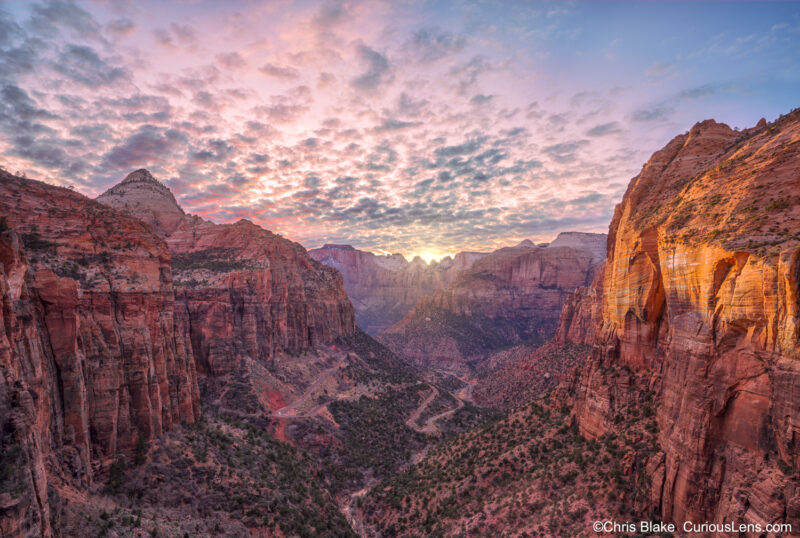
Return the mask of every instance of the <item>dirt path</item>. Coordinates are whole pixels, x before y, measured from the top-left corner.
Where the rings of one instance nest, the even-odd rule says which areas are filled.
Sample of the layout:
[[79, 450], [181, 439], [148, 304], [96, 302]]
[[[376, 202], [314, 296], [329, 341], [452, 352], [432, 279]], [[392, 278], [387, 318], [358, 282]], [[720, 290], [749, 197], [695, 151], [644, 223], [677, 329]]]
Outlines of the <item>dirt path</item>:
[[406, 421], [406, 425], [417, 431], [421, 431], [421, 429], [416, 425], [416, 421], [422, 413], [435, 398], [439, 395], [439, 391], [435, 387], [431, 386], [432, 390], [431, 394], [425, 399]]
[[425, 433], [433, 434], [439, 431], [435, 423], [444, 417], [452, 415], [464, 407], [467, 402], [472, 402], [472, 392], [476, 383], [467, 381], [467, 386], [459, 390], [455, 395], [457, 400], [457, 404], [456, 408], [448, 410], [428, 418], [423, 428], [416, 430]]
[[364, 496], [375, 484], [375, 480], [370, 480], [365, 487], [360, 490], [345, 496], [339, 503], [341, 512], [343, 513], [357, 535], [364, 537], [369, 535], [365, 527], [364, 523], [360, 520], [358, 511], [354, 509], [353, 504], [357, 499]]
[[438, 389], [432, 386], [433, 390], [431, 393], [412, 414], [406, 422], [407, 425], [418, 432], [428, 434], [435, 434], [439, 432], [436, 422], [445, 417], [452, 415], [465, 406], [466, 402], [472, 402], [472, 392], [475, 386], [475, 382], [466, 381], [467, 385], [458, 391], [455, 395], [457, 402], [456, 407], [432, 416], [427, 419], [423, 427], [417, 426], [416, 422], [419, 417], [435, 398], [440, 394]]
[[324, 405], [315, 406], [312, 410], [305, 414], [297, 412], [297, 409], [302, 406], [311, 395], [326, 381], [335, 373], [347, 365], [347, 361], [343, 358], [340, 358], [337, 364], [323, 371], [299, 397], [291, 403], [275, 411], [273, 416], [277, 418], [297, 418], [312, 415], [318, 412]]
[[[414, 411], [406, 421], [406, 425], [419, 432], [430, 434], [438, 433], [436, 422], [446, 416], [453, 414], [472, 401], [472, 394], [476, 381], [464, 380], [467, 384], [454, 395], [457, 400], [457, 406], [453, 408], [428, 418], [421, 429], [415, 422], [440, 393], [436, 387], [431, 385], [431, 392]], [[373, 479], [363, 489], [345, 496], [339, 500], [340, 509], [347, 519], [354, 531], [360, 536], [369, 536], [370, 534], [360, 518], [360, 514], [353, 505], [357, 498], [365, 496], [376, 483]], [[409, 463], [413, 466], [423, 460], [432, 446], [429, 442], [424, 448], [413, 455]]]

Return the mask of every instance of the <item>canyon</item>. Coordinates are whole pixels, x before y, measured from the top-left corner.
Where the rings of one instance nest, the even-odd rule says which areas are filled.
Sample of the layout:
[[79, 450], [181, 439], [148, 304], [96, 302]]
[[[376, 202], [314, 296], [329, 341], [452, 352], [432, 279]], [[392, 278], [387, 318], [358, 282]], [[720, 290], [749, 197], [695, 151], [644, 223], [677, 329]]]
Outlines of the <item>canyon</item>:
[[566, 344], [582, 346], [582, 358], [553, 391], [531, 403], [512, 397], [503, 399], [503, 387], [515, 393], [524, 388], [513, 376], [525, 376], [525, 368], [540, 368], [545, 356], [528, 356], [495, 373], [497, 378], [475, 390], [477, 397], [514, 410], [494, 426], [462, 434], [441, 445], [412, 470], [379, 483], [363, 506], [363, 518], [373, 533], [478, 533], [535, 531], [545, 535], [590, 535], [593, 520], [643, 518], [663, 522], [723, 521], [766, 528], [769, 523], [800, 525], [797, 432], [798, 287], [800, 240], [797, 179], [800, 175], [800, 109], [769, 123], [763, 120], [751, 129], [737, 130], [711, 120], [700, 122], [656, 152], [630, 184], [610, 224], [606, 265], [590, 287], [578, 288], [564, 305], [555, 337], [538, 351], [555, 354]]
[[800, 299], [800, 110], [741, 131], [710, 120], [700, 122], [656, 152], [631, 181], [606, 234], [562, 233], [549, 245], [526, 242], [485, 254], [465, 253], [432, 265], [331, 244], [311, 251], [245, 220], [220, 225], [183, 212], [169, 189], [145, 170], [137, 170], [95, 200], [66, 189], [0, 172], [0, 529], [4, 536], [57, 536], [129, 526], [170, 535], [221, 534], [407, 536], [538, 532], [543, 535], [590, 535], [592, 520], [648, 517], [665, 521], [731, 521], [751, 524], [788, 523], [800, 529], [799, 369]]
[[343, 276], [345, 289], [354, 306], [357, 325], [370, 335], [376, 335], [402, 319], [421, 298], [432, 294], [451, 283], [460, 272], [467, 269], [476, 261], [488, 255], [480, 252], [461, 252], [452, 257], [447, 257], [427, 263], [417, 256], [409, 263], [402, 254], [380, 255], [358, 250], [348, 245], [325, 244], [322, 248], [309, 250], [309, 255], [327, 266], [337, 269]]
[[[230, 411], [255, 413], [274, 408], [269, 395], [286, 397], [295, 390], [272, 371], [283, 358], [328, 344], [355, 333], [355, 317], [339, 273], [311, 259], [301, 245], [285, 239], [246, 220], [221, 225], [184, 213], [169, 190], [146, 170], [137, 170], [97, 198], [98, 202], [131, 215], [149, 224], [166, 245], [172, 257], [172, 275], [175, 291], [175, 303], [186, 326], [207, 400]], [[234, 377], [241, 390], [227, 391]]]
[[378, 339], [400, 354], [425, 367], [455, 372], [461, 375], [485, 367], [484, 363], [492, 352], [522, 344], [527, 352], [548, 340], [556, 331], [560, 314], [567, 297], [578, 288], [588, 286], [601, 270], [605, 254], [606, 234], [563, 232], [552, 243], [536, 245], [528, 240], [512, 247], [501, 248], [476, 261], [468, 268], [459, 272], [450, 284], [421, 299], [403, 319], [378, 335]]
[[[136, 170], [93, 202], [78, 193], [2, 172], [0, 182], [0, 258], [2, 265], [2, 358], [0, 494], [3, 536], [45, 536], [107, 531], [112, 526], [147, 526], [155, 532], [241, 535], [257, 528], [282, 533], [352, 532], [338, 505], [348, 490], [392, 472], [449, 430], [459, 431], [483, 419], [480, 411], [424, 381], [415, 369], [355, 327], [355, 316], [339, 273], [310, 258], [303, 247], [246, 221], [221, 226], [183, 212], [170, 191], [146, 170]], [[424, 435], [405, 421], [416, 408], [428, 421]], [[366, 430], [380, 436], [385, 448], [377, 453], [363, 438]], [[429, 406], [425, 396], [433, 391], [441, 396]], [[183, 494], [180, 484], [191, 485], [192, 497]]]

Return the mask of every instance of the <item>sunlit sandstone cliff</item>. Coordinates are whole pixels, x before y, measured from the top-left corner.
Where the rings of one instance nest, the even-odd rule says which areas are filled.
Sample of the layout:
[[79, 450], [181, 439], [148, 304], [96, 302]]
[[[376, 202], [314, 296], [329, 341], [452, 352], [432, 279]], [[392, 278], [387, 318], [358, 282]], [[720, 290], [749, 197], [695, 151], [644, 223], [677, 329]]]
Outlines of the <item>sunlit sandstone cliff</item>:
[[476, 252], [460, 252], [452, 258], [448, 257], [428, 264], [418, 257], [409, 262], [401, 254], [379, 255], [355, 249], [351, 246], [327, 244], [321, 248], [309, 250], [309, 256], [339, 271], [343, 275], [345, 289], [354, 306], [357, 324], [368, 333], [377, 334], [403, 318], [422, 297], [432, 294], [451, 283], [459, 272], [468, 269], [473, 263], [487, 254]]
[[[201, 416], [200, 383], [205, 378], [211, 398], [226, 393], [229, 406], [240, 412], [254, 391], [262, 398], [261, 415], [271, 407], [270, 393], [258, 381], [279, 382], [265, 374], [268, 362], [281, 354], [301, 352], [354, 333], [353, 312], [338, 274], [309, 258], [303, 248], [245, 221], [223, 227], [183, 214], [169, 191], [141, 170], [120, 185], [144, 211], [145, 222], [68, 190], [0, 172], [0, 328], [0, 533], [4, 536], [48, 536], [57, 530], [51, 520], [54, 501], [62, 514], [65, 501], [97, 491], [116, 461], [133, 461], [157, 438], [180, 423], [192, 423]], [[263, 377], [253, 382], [247, 375], [258, 368]], [[169, 233], [169, 246], [154, 232]]]
[[603, 287], [602, 320], [595, 337], [596, 351], [571, 386], [576, 396], [574, 415], [582, 433], [593, 438], [622, 427], [614, 421], [627, 407], [654, 408], [660, 449], [638, 467], [649, 477], [640, 483], [649, 490], [648, 500], [638, 510], [653, 510], [666, 520], [769, 522], [787, 520], [800, 530], [800, 487], [795, 470], [800, 466], [800, 211], [800, 115], [795, 112], [768, 126], [763, 120], [754, 128], [740, 132], [710, 120], [699, 123], [656, 153], [632, 181], [611, 222]]
[[47, 487], [64, 485], [84, 488], [92, 484], [96, 475], [105, 473], [116, 458], [132, 456], [136, 445], [159, 436], [179, 422], [193, 422], [200, 414], [199, 394], [188, 329], [182, 316], [176, 315], [168, 247], [141, 222], [70, 191], [0, 173], [0, 256], [3, 330], [0, 334], [0, 420], [2, 424], [2, 461], [5, 471], [0, 496], [4, 511], [2, 535], [49, 534]]

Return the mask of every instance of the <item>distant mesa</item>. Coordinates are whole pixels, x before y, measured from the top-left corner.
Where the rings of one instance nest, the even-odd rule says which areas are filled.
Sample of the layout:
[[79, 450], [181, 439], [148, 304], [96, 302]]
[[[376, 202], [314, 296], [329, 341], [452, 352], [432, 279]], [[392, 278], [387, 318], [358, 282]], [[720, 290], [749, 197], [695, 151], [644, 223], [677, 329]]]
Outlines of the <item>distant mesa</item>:
[[377, 337], [385, 344], [424, 367], [447, 370], [462, 374], [482, 368], [482, 364], [495, 350], [522, 344], [537, 346], [555, 334], [562, 308], [568, 296], [579, 287], [588, 286], [601, 271], [605, 255], [607, 236], [603, 234], [576, 232], [563, 232], [550, 244], [538, 245], [527, 239], [511, 247], [504, 247], [475, 259], [454, 274], [450, 282], [432, 294], [422, 297], [403, 319], [385, 330]]
[[343, 276], [345, 289], [354, 307], [358, 326], [370, 334], [375, 335], [402, 319], [421, 298], [431, 294], [450, 283], [459, 272], [467, 268], [487, 253], [459, 253], [453, 258], [448, 257], [428, 264], [419, 256], [409, 261], [401, 254], [378, 255], [356, 249], [350, 245], [326, 244], [321, 248], [309, 250], [309, 255], [322, 263], [338, 270]]

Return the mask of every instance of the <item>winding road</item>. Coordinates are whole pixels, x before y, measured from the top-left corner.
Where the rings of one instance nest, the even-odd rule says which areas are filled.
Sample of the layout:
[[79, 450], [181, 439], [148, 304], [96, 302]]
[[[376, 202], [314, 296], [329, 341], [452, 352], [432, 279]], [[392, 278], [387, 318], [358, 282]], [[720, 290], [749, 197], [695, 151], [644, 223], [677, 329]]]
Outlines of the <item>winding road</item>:
[[321, 372], [317, 379], [312, 382], [301, 395], [290, 404], [279, 409], [274, 412], [273, 416], [277, 418], [295, 418], [309, 416], [313, 415], [319, 412], [327, 404], [321, 404], [316, 406], [306, 413], [298, 413], [298, 408], [302, 406], [310, 396], [316, 392], [319, 387], [331, 377], [336, 372], [345, 367], [348, 363], [345, 356], [338, 359], [337, 364]]
[[475, 383], [467, 381], [467, 385], [458, 391], [456, 395], [457, 404], [455, 408], [452, 408], [430, 417], [426, 421], [423, 427], [417, 427], [416, 422], [419, 417], [435, 398], [440, 394], [438, 389], [432, 385], [432, 392], [420, 405], [412, 414], [406, 422], [406, 425], [418, 432], [428, 434], [434, 434], [439, 432], [435, 423], [439, 420], [455, 413], [464, 407], [466, 401], [471, 401], [472, 393]]

